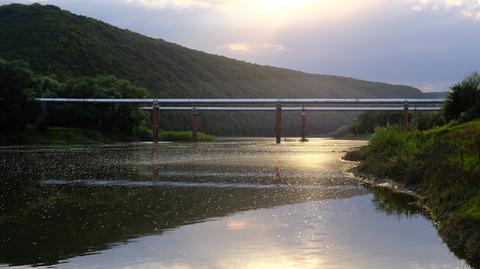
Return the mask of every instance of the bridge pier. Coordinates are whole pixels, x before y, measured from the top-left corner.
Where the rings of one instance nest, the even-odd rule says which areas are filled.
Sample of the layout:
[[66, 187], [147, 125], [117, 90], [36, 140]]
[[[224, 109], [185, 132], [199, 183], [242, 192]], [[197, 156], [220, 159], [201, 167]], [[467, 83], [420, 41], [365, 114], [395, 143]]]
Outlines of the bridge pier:
[[281, 104], [277, 104], [276, 109], [276, 123], [275, 127], [276, 139], [276, 143], [279, 144], [281, 143], [282, 129], [282, 106]]
[[403, 116], [403, 128], [408, 128], [409, 122], [409, 105], [407, 101], [404, 105]]
[[300, 129], [301, 142], [305, 142], [306, 140], [306, 133], [305, 129], [306, 123], [306, 113], [304, 109], [301, 114], [301, 118]]
[[197, 123], [197, 119], [198, 113], [195, 107], [194, 107], [192, 111], [192, 142], [195, 143], [197, 142], [197, 129], [198, 131]]
[[159, 132], [159, 107], [160, 106], [156, 105], [153, 107], [152, 114], [152, 139], [154, 143], [156, 143], [158, 142]]

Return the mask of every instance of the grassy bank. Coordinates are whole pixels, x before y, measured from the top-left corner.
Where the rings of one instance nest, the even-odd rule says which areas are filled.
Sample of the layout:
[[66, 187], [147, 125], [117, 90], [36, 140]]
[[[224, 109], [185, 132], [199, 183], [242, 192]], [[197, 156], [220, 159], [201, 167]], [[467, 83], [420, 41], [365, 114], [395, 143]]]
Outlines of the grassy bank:
[[346, 154], [345, 159], [361, 161], [357, 168], [358, 172], [374, 176], [378, 178], [388, 178], [402, 184], [422, 196], [422, 202], [430, 209], [434, 222], [438, 224], [438, 231], [452, 251], [458, 256], [465, 259], [475, 268], [480, 268], [480, 120], [457, 125], [450, 125], [422, 132], [411, 130], [404, 130], [399, 126], [390, 126], [377, 129], [368, 144], [357, 151]]
[[[192, 141], [192, 132], [190, 131], [161, 131], [159, 134], [159, 139], [165, 141]], [[215, 136], [200, 132], [197, 132], [197, 140], [199, 141], [206, 142], [210, 142], [215, 140], [216, 138]]]
[[[7, 138], [0, 139], [0, 145], [55, 145], [78, 144], [86, 144], [107, 143], [124, 142], [151, 141], [151, 133], [144, 134], [140, 137], [126, 135], [121, 133], [108, 133], [96, 131], [77, 128], [50, 127], [45, 130], [38, 130], [32, 127], [28, 127], [23, 130]], [[192, 135], [190, 131], [161, 131], [158, 138], [163, 141], [192, 141]], [[198, 141], [215, 141], [215, 136], [199, 132], [198, 135]]]

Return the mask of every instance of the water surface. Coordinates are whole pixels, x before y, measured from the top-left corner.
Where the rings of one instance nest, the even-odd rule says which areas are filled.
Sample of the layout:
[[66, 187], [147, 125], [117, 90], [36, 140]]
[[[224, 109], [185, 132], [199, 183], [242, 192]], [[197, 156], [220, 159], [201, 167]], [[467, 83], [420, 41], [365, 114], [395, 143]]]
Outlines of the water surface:
[[362, 145], [365, 141], [314, 139], [308, 143], [286, 143], [274, 146], [272, 139], [243, 139], [193, 145], [187, 143], [131, 144], [99, 146], [0, 148], [0, 169], [3, 183], [0, 204], [0, 266], [31, 266], [69, 268], [334, 268], [468, 268], [448, 250], [437, 234], [430, 221], [421, 214], [411, 197], [365, 188], [347, 171], [355, 164], [341, 160], [346, 150]]

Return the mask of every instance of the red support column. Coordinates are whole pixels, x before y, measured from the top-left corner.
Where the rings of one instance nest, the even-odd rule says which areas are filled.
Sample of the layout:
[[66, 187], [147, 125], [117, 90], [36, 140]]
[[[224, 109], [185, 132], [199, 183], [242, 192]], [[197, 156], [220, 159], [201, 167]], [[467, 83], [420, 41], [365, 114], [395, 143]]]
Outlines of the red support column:
[[276, 143], [279, 144], [281, 143], [282, 129], [282, 108], [281, 104], [277, 104], [276, 109], [276, 124], [275, 128], [276, 136]]
[[301, 121], [300, 128], [301, 142], [305, 142], [306, 140], [306, 134], [305, 130], [306, 120], [306, 113], [304, 109], [301, 114]]
[[158, 141], [159, 129], [159, 108], [158, 106], [154, 106], [153, 108], [152, 115], [152, 139], [154, 143], [157, 143]]
[[198, 130], [197, 123], [197, 119], [198, 113], [196, 109], [194, 108], [192, 112], [192, 142], [195, 143], [197, 142], [197, 128]]
[[403, 117], [403, 128], [408, 128], [409, 122], [409, 104], [407, 103], [406, 102], [404, 106]]

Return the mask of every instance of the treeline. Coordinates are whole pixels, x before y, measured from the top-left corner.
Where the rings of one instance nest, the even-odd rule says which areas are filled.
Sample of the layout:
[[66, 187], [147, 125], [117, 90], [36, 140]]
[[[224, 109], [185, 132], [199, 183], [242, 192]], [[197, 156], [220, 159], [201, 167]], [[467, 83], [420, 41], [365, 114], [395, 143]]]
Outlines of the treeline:
[[[374, 132], [376, 128], [391, 125], [400, 124], [403, 120], [403, 112], [387, 112], [380, 111], [376, 112], [363, 112], [359, 113], [353, 122], [349, 125], [348, 130], [350, 133], [357, 134], [370, 134]], [[439, 112], [416, 112], [414, 111], [409, 113], [409, 125], [414, 128], [421, 130], [425, 130], [436, 126], [440, 126], [446, 123], [445, 118]]]
[[119, 79], [112, 76], [86, 77], [71, 79], [61, 82], [57, 81], [54, 76], [43, 76], [35, 74], [29, 69], [28, 64], [22, 61], [6, 61], [0, 58], [0, 131], [0, 142], [5, 143], [18, 142], [18, 134], [28, 126], [40, 130], [45, 130], [51, 126], [64, 127], [73, 127], [110, 133], [118, 133], [136, 137], [140, 139], [148, 139], [150, 135], [148, 119], [148, 113], [139, 110], [134, 106], [127, 104], [52, 104], [46, 105], [33, 101], [35, 97], [91, 98], [148, 98], [148, 92], [143, 88], [134, 85], [128, 81]]

